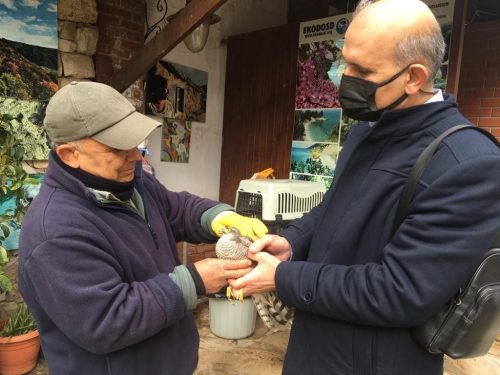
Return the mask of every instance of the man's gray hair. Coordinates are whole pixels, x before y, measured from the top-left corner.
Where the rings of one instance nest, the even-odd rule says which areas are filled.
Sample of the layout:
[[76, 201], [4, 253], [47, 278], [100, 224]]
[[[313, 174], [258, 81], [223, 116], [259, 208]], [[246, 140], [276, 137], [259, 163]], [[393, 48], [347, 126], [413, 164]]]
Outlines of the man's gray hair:
[[50, 140], [49, 142], [49, 146], [52, 150], [56, 150], [57, 147], [64, 144], [69, 144], [78, 149], [79, 148], [81, 148], [81, 140], [78, 140], [66, 142], [54, 142]]
[[378, 1], [379, 0], [360, 0], [355, 9], [353, 13], [353, 18], [357, 16], [360, 12], [370, 5]]
[[[429, 71], [429, 83], [433, 82], [443, 62], [446, 46], [439, 23], [435, 20], [434, 24], [430, 27], [424, 27], [420, 29], [416, 29], [401, 39], [397, 44], [395, 48], [395, 62], [399, 67], [403, 67], [413, 63], [421, 63], [426, 66]], [[353, 18], [366, 8], [380, 0], [360, 0], [354, 12]]]
[[437, 74], [442, 64], [446, 47], [444, 39], [439, 25], [429, 30], [420, 30], [404, 37], [397, 44], [395, 50], [395, 59], [399, 66], [406, 66], [412, 63], [420, 62], [428, 68], [429, 72], [429, 77], [428, 82], [432, 82]]

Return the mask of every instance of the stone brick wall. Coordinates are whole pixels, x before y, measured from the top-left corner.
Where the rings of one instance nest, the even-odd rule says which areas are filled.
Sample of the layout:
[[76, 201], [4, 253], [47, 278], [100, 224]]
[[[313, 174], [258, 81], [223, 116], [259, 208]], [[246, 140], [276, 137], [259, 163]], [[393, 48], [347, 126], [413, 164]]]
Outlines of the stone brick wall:
[[95, 68], [93, 59], [99, 34], [96, 24], [97, 18], [96, 0], [61, 0], [58, 4], [58, 42], [59, 56], [58, 71], [60, 88], [72, 80], [91, 80], [95, 78]]
[[[107, 83], [115, 71], [124, 67], [135, 51], [143, 47], [144, 32], [145, 5], [142, 1], [129, 0], [59, 0], [58, 5], [58, 41], [59, 57], [58, 72], [60, 88], [72, 80], [92, 80]], [[139, 111], [143, 110], [144, 101], [143, 88], [143, 79], [140, 79], [129, 88], [124, 93]]]
[[474, 23], [466, 27], [464, 38], [463, 53], [459, 84], [458, 97], [459, 108], [471, 122], [489, 131], [500, 140], [500, 20]]

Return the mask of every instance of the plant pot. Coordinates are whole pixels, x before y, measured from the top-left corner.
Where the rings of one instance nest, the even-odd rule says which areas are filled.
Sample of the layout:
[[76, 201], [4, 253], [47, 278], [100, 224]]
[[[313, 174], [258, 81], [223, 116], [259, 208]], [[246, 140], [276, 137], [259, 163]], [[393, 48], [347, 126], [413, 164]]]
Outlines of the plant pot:
[[15, 375], [24, 374], [32, 370], [36, 365], [40, 348], [40, 340], [38, 330], [26, 334], [10, 337], [0, 337], [0, 374], [5, 375]]

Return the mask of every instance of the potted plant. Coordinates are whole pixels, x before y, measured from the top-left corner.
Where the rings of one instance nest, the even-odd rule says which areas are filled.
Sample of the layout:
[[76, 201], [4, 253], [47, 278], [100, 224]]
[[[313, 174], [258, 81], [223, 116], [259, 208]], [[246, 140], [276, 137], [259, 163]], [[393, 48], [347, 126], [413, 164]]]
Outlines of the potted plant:
[[27, 373], [33, 369], [36, 365], [40, 348], [40, 343], [39, 334], [34, 320], [25, 303], [23, 302], [18, 304], [16, 311], [5, 324], [3, 328], [0, 332], [0, 373], [4, 375], [15, 375]]

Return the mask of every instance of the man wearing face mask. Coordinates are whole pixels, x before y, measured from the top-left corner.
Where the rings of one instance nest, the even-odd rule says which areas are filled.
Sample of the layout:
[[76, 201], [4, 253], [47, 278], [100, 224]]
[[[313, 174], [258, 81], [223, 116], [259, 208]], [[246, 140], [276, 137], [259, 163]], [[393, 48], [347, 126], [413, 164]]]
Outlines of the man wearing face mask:
[[343, 52], [347, 66], [338, 92], [344, 113], [362, 122], [353, 127], [338, 161], [334, 182], [321, 204], [302, 218], [294, 221], [277, 236], [269, 235], [251, 245], [249, 257], [259, 264], [251, 272], [230, 284], [236, 289], [243, 288], [246, 295], [275, 289], [283, 303], [295, 307], [295, 315], [283, 370], [284, 375], [305, 374], [396, 374], [435, 375], [443, 373], [443, 355], [429, 353], [411, 338], [411, 327], [421, 324], [439, 310], [471, 276], [499, 227], [500, 205], [500, 151], [493, 141], [473, 129], [466, 129], [449, 136], [443, 141], [417, 186], [408, 215], [394, 234], [392, 228], [398, 201], [412, 166], [423, 149], [442, 133], [455, 125], [469, 123], [458, 111], [454, 98], [433, 88], [432, 82], [442, 62], [445, 47], [440, 28], [430, 9], [419, 0], [381, 0], [377, 2], [361, 1], [346, 34]]

